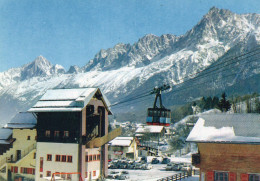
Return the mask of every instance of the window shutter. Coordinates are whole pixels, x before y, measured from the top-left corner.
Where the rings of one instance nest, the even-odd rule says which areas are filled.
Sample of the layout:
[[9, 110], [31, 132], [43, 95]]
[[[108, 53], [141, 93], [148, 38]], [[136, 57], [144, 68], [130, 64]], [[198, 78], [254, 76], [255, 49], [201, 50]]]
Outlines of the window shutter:
[[241, 181], [248, 181], [249, 179], [249, 178], [248, 174], [241, 174]]
[[208, 171], [207, 174], [207, 181], [214, 181], [214, 172], [212, 171]]
[[14, 167], [14, 173], [18, 173], [18, 167]]
[[232, 172], [229, 172], [229, 181], [236, 181], [236, 173]]

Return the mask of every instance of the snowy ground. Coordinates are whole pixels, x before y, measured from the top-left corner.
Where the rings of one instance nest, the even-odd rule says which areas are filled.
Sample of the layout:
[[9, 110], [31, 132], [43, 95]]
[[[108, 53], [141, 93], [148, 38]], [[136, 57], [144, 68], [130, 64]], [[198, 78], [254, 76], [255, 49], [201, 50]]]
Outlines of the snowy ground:
[[[155, 181], [162, 178], [166, 177], [171, 176], [177, 173], [182, 173], [179, 171], [167, 171], [165, 170], [166, 164], [152, 164], [153, 168], [150, 170], [140, 170], [122, 169], [109, 169], [109, 174], [111, 171], [115, 171], [120, 172], [124, 170], [129, 172], [129, 177], [128, 181]], [[182, 179], [182, 181], [198, 181], [199, 179], [198, 175], [196, 175], [190, 178]], [[105, 179], [108, 181], [112, 181], [114, 179]]]
[[129, 172], [129, 176], [131, 181], [141, 181], [139, 180], [146, 181], [154, 181], [161, 178], [174, 175], [174, 174], [179, 173], [181, 172], [177, 171], [167, 171], [165, 170], [166, 164], [152, 164], [153, 168], [150, 170], [140, 170], [122, 169], [109, 169], [109, 174], [111, 170], [112, 171], [117, 171], [121, 172], [121, 171], [125, 170]]

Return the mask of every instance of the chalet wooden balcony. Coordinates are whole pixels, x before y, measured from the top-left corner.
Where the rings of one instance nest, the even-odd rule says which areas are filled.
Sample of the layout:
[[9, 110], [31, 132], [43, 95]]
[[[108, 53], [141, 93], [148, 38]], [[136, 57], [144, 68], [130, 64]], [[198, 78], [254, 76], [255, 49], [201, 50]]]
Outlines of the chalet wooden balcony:
[[200, 163], [200, 154], [198, 153], [194, 154], [192, 154], [192, 165], [197, 166], [198, 167]]
[[100, 147], [105, 144], [112, 140], [118, 136], [121, 135], [122, 129], [121, 131], [121, 127], [117, 128], [107, 134], [102, 137], [97, 137], [93, 139], [86, 143], [86, 147], [89, 148], [96, 148]]

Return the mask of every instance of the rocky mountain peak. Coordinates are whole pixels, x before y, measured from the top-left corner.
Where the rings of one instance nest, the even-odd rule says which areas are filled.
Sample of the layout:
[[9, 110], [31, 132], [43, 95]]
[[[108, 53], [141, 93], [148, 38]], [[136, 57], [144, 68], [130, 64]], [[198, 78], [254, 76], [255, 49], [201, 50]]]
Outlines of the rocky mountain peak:
[[21, 70], [21, 80], [24, 80], [32, 77], [39, 76], [48, 76], [54, 74], [60, 73], [64, 73], [65, 72], [64, 68], [60, 65], [52, 65], [46, 58], [41, 55], [37, 57], [36, 57], [34, 61], [23, 66]]

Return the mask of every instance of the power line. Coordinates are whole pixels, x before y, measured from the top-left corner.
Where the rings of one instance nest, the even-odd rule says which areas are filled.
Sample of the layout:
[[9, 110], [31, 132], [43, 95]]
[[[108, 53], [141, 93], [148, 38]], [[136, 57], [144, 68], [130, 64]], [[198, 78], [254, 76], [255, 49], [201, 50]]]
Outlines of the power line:
[[[178, 84], [175, 84], [175, 86], [178, 85], [192, 81], [194, 81], [196, 79], [201, 78], [206, 75], [211, 73], [217, 70], [223, 69], [225, 67], [230, 65], [241, 61], [249, 58], [258, 54], [260, 54], [260, 52], [258, 52], [252, 55], [251, 55], [248, 54], [250, 54], [260, 49], [260, 48], [255, 48], [257, 49], [245, 53], [235, 57], [231, 57], [230, 59], [226, 59], [224, 62], [224, 63], [229, 61], [232, 60], [239, 59], [236, 61], [234, 61], [230, 63], [215, 69], [214, 69], [209, 72], [204, 73], [206, 74], [201, 74], [198, 76], [190, 79], [186, 81], [182, 82]], [[111, 105], [110, 107], [113, 106], [124, 103], [135, 100], [139, 99], [146, 96], [151, 95], [147, 93], [143, 93], [133, 97], [131, 97], [127, 99], [120, 102], [120, 101], [116, 103]], [[222, 61], [218, 64], [213, 65], [215, 66], [210, 66], [210, 67], [198, 72], [191, 74], [180, 79], [179, 80], [179, 81], [191, 76], [194, 75], [205, 72], [206, 71], [218, 66], [219, 65], [223, 64], [223, 61]], [[239, 60], [240, 56], [241, 57], [245, 56], [248, 55], [250, 56], [248, 56], [243, 58]], [[222, 72], [220, 70], [220, 72], [216, 72], [218, 73]], [[228, 70], [224, 70], [223, 72], [226, 71]], [[248, 63], [247, 61], [246, 63]]]
[[[180, 89], [176, 88], [178, 89], [171, 91], [174, 92], [178, 92], [184, 90], [191, 89], [189, 88], [194, 88], [194, 86], [187, 86], [189, 87], [184, 87]], [[129, 105], [134, 104], [140, 102], [145, 102], [143, 101], [147, 100], [151, 98], [146, 99], [148, 98], [141, 100], [130, 103], [127, 104]], [[225, 75], [225, 78], [230, 77], [236, 75], [237, 75], [237, 73], [233, 73], [231, 74]], [[207, 81], [194, 85], [197, 86], [202, 85], [208, 83], [208, 81]], [[116, 105], [120, 104], [123, 104], [127, 102], [131, 102], [133, 100], [129, 100], [131, 101], [127, 101], [122, 103], [121, 102]], [[124, 107], [126, 105], [122, 105], [116, 108]], [[221, 81], [219, 80], [215, 81], [217, 82]], [[141, 97], [141, 98], [146, 97], [146, 96], [145, 96]], [[255, 68], [260, 68], [260, 66], [258, 67]], [[147, 96], [152, 95], [150, 94], [148, 95]], [[140, 98], [136, 98], [139, 99], [140, 99]]]
[[[225, 67], [234, 63], [241, 61], [239, 58], [250, 54], [255, 52], [256, 51], [260, 50], [260, 48], [258, 45], [256, 48], [252, 50], [245, 53], [241, 54], [237, 56], [230, 57], [226, 57], [225, 59], [214, 64], [214, 63], [205, 69], [199, 71], [192, 74], [190, 74], [177, 80], [178, 82], [182, 80], [184, 80], [191, 77], [199, 74], [200, 75], [196, 77], [193, 78], [199, 78], [199, 76], [205, 76], [206, 75], [218, 69], [218, 68], [211, 70], [211, 72], [208, 72], [202, 75], [201, 73], [206, 72], [206, 71], [216, 67], [225, 63], [229, 61], [231, 61], [237, 59], [239, 59], [238, 60], [231, 63], [225, 66], [223, 67]], [[147, 91], [144, 92], [139, 94], [138, 94], [132, 97], [127, 98], [130, 99], [134, 99], [138, 97], [138, 96], [142, 96], [142, 95], [147, 93]], [[258, 52], [254, 54], [244, 58], [242, 60], [244, 59], [247, 58], [254, 56], [258, 54], [260, 54], [260, 52]], [[178, 84], [171, 84], [175, 86], [183, 83], [185, 82], [182, 82]], [[124, 98], [123, 101], [124, 102], [125, 102]], [[191, 79], [187, 80], [188, 81]], [[118, 102], [120, 102], [119, 100]], [[221, 57], [220, 58], [221, 60]]]

